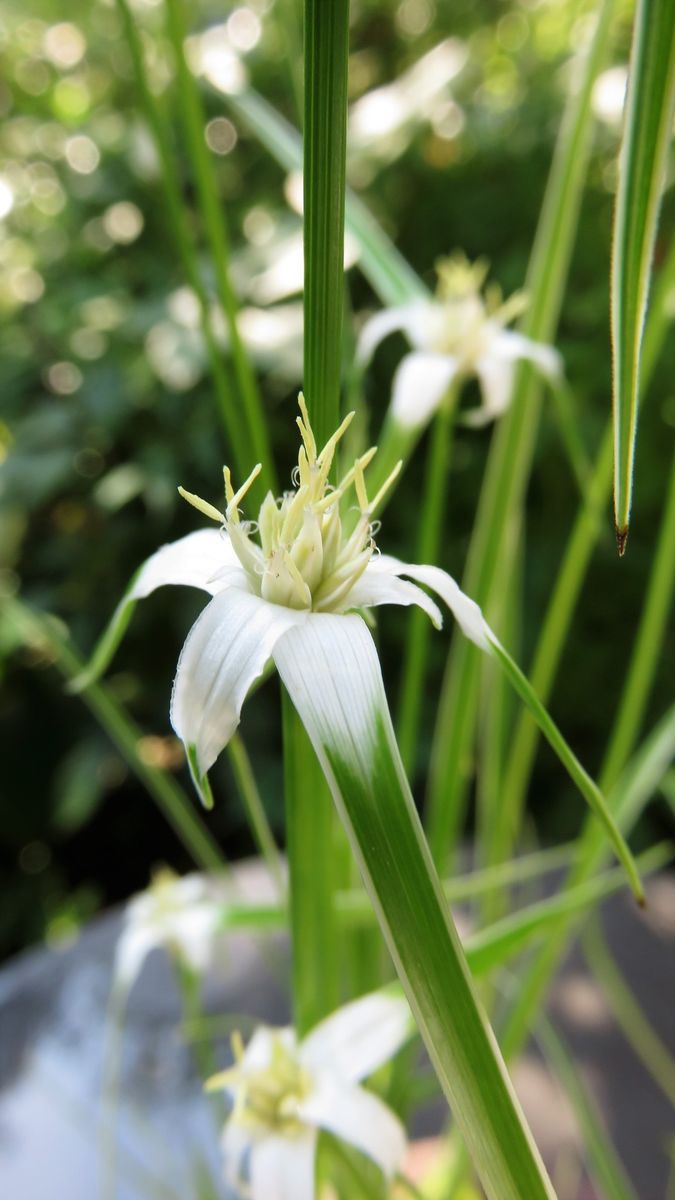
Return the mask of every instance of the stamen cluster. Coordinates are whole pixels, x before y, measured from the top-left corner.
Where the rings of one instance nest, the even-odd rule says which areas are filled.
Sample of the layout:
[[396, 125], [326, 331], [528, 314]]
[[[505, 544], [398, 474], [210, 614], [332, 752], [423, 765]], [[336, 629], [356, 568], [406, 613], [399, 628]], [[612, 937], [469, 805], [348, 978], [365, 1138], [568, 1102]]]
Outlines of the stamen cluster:
[[257, 1067], [246, 1066], [245, 1051], [240, 1035], [236, 1034], [231, 1038], [235, 1065], [217, 1076], [207, 1085], [210, 1091], [224, 1086], [236, 1096], [231, 1121], [241, 1127], [248, 1127], [259, 1133], [276, 1133], [288, 1136], [301, 1131], [302, 1125], [298, 1115], [298, 1106], [311, 1090], [313, 1083], [307, 1071], [303, 1068], [294, 1052], [296, 1048], [292, 1031], [264, 1031], [266, 1062]]
[[527, 297], [521, 292], [516, 292], [505, 301], [498, 285], [490, 284], [482, 291], [489, 267], [485, 259], [470, 263], [464, 256], [459, 254], [437, 262], [438, 288], [437, 329], [431, 330], [430, 347], [440, 353], [450, 353], [468, 364], [484, 351], [496, 327], [503, 328], [522, 313], [527, 306]]
[[[180, 493], [199, 510], [224, 526], [253, 592], [269, 602], [300, 610], [342, 611], [351, 590], [365, 570], [375, 550], [373, 514], [400, 469], [400, 463], [374, 498], [367, 496], [364, 472], [377, 450], [373, 447], [360, 457], [336, 486], [328, 482], [337, 446], [355, 414], [349, 414], [319, 452], [302, 393], [298, 398], [301, 414], [297, 419], [302, 441], [293, 478], [294, 488], [278, 499], [269, 492], [262, 503], [257, 523], [241, 520], [238, 506], [261, 469], [259, 464], [235, 494], [229, 468], [224, 468], [226, 507], [225, 513], [181, 488]], [[346, 530], [340, 512], [341, 501], [353, 486], [360, 512], [354, 527]], [[251, 539], [256, 532], [259, 536], [259, 544]]]

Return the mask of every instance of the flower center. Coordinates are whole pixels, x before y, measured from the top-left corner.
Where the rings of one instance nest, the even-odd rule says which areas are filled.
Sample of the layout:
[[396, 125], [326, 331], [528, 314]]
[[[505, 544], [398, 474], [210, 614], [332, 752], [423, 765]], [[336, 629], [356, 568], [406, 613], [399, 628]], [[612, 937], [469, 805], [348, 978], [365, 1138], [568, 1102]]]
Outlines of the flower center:
[[227, 1086], [236, 1092], [236, 1098], [233, 1118], [239, 1125], [255, 1129], [261, 1132], [273, 1132], [291, 1135], [302, 1130], [302, 1123], [298, 1115], [298, 1105], [311, 1091], [312, 1079], [298, 1062], [291, 1049], [278, 1034], [272, 1034], [269, 1064], [254, 1070], [246, 1069], [243, 1060], [243, 1048], [239, 1039], [233, 1037], [233, 1048], [238, 1063], [222, 1077], [228, 1076]]
[[[224, 526], [254, 594], [274, 603], [299, 610], [342, 611], [353, 586], [362, 575], [374, 551], [373, 513], [401, 468], [399, 463], [375, 497], [369, 500], [363, 473], [376, 452], [374, 447], [361, 456], [337, 485], [329, 484], [329, 475], [337, 446], [355, 414], [348, 415], [320, 452], [317, 448], [302, 392], [299, 397], [300, 415], [297, 419], [302, 441], [293, 478], [294, 488], [278, 499], [268, 492], [261, 506], [257, 523], [241, 520], [238, 506], [261, 468], [257, 466], [241, 488], [234, 493], [229, 468], [224, 469], [227, 507], [225, 513], [179, 487], [180, 494], [202, 512]], [[360, 512], [353, 528], [346, 529], [340, 515], [340, 502], [353, 487]], [[258, 533], [259, 543], [252, 539]]]
[[438, 327], [432, 331], [432, 349], [439, 353], [451, 354], [458, 359], [464, 368], [472, 369], [480, 356], [488, 350], [490, 341], [498, 331], [522, 313], [528, 304], [523, 292], [517, 292], [505, 301], [498, 285], [490, 284], [484, 287], [488, 266], [486, 260], [478, 260], [472, 264], [461, 254], [437, 262], [438, 284]]

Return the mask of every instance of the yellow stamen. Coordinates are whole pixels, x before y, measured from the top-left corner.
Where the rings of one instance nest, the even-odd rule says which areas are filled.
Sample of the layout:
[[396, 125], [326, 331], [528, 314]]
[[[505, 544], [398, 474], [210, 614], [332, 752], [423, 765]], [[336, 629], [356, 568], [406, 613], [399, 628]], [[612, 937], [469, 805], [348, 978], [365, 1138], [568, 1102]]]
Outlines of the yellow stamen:
[[236, 493], [232, 492], [231, 478], [230, 473], [228, 468], [224, 468], [226, 495], [228, 500], [227, 511], [227, 520], [239, 523], [238, 505], [244, 497], [259, 474], [262, 468], [262, 464], [258, 463], [253, 469], [248, 477]]
[[225, 516], [222, 512], [200, 497], [185, 490], [182, 486], [178, 486], [178, 493], [190, 504], [203, 514], [221, 525], [225, 522]]
[[227, 507], [229, 517], [229, 509], [237, 510], [239, 505], [244, 498], [246, 493], [257, 478], [263, 467], [262, 462], [257, 462], [250, 475], [241, 485], [238, 492], [235, 492]]
[[230, 468], [226, 465], [223, 468], [224, 483], [227, 505], [230, 505], [234, 497], [234, 490], [232, 485]]
[[335, 505], [342, 497], [354, 481], [356, 472], [360, 465], [362, 473], [373, 458], [377, 451], [377, 447], [370, 447], [355, 463], [340, 482], [336, 488], [330, 491], [320, 500], [315, 503], [314, 507], [317, 512], [324, 512]]
[[338, 443], [350, 425], [355, 415], [355, 411], [353, 410], [347, 414], [338, 428], [335, 432], [328, 440], [318, 456], [317, 461], [322, 466], [327, 456], [330, 453], [331, 460]]
[[358, 459], [354, 467], [354, 484], [358, 502], [362, 513], [367, 513], [370, 509], [365, 482], [363, 467]]
[[317, 448], [312, 429], [304, 396], [301, 391], [298, 396], [298, 402], [301, 413], [301, 418], [296, 418], [296, 422], [300, 431], [303, 442], [305, 446], [308, 458], [310, 463], [316, 462], [317, 456]]
[[402, 469], [403, 464], [403, 460], [399, 460], [373, 499], [370, 505], [370, 513], [373, 514], [389, 489], [392, 485]]
[[231, 1036], [231, 1046], [234, 1059], [236, 1063], [240, 1063], [244, 1056], [245, 1050], [243, 1038], [239, 1030], [235, 1030]]

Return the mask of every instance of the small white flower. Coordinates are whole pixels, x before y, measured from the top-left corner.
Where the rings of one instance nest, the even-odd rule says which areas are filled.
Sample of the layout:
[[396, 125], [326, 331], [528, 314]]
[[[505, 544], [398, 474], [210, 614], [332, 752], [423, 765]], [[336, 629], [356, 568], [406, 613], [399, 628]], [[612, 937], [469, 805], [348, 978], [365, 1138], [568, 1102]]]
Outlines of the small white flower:
[[[237, 728], [244, 699], [272, 657], [297, 706], [301, 706], [305, 678], [301, 670], [298, 684], [294, 663], [307, 654], [350, 688], [342, 634], [365, 642], [358, 653], [361, 695], [380, 692], [381, 678], [373, 640], [359, 617], [349, 617], [349, 626], [342, 629], [343, 613], [382, 604], [419, 605], [439, 629], [443, 621], [437, 605], [420, 587], [400, 577], [407, 576], [434, 590], [452, 611], [467, 637], [488, 650], [491, 634], [477, 605], [462, 593], [455, 581], [438, 567], [410, 565], [390, 556], [377, 554], [373, 538], [373, 514], [401, 464], [371, 500], [367, 493], [363, 472], [376, 451], [371, 449], [359, 459], [336, 487], [327, 482], [336, 447], [353, 415], [348, 416], [320, 452], [317, 448], [302, 394], [298, 422], [302, 439], [293, 488], [278, 501], [268, 492], [256, 523], [241, 521], [238, 506], [261, 468], [257, 467], [236, 494], [225, 467], [226, 512], [179, 488], [181, 494], [201, 512], [218, 523], [221, 529], [198, 531], [157, 551], [141, 568], [118, 610], [117, 621], [123, 622], [126, 606], [164, 584], [190, 584], [206, 590], [213, 597], [191, 630], [180, 655], [171, 702], [171, 721], [185, 745], [190, 768], [202, 797], [208, 801], [206, 774]], [[358, 515], [347, 529], [340, 515], [340, 500], [353, 486], [358, 504]], [[364, 739], [371, 737], [370, 715], [362, 703]], [[339, 716], [334, 731], [339, 742]]]
[[503, 302], [499, 288], [488, 288], [480, 294], [488, 267], [482, 262], [471, 264], [460, 255], [438, 263], [439, 285], [437, 299], [429, 301], [420, 300], [378, 313], [365, 323], [356, 355], [364, 365], [369, 361], [377, 345], [393, 331], [403, 330], [414, 349], [403, 358], [394, 377], [390, 416], [397, 425], [409, 430], [421, 429], [430, 419], [455, 381], [474, 376], [480, 381], [482, 405], [468, 414], [466, 420], [470, 425], [481, 426], [498, 417], [506, 410], [511, 400], [515, 363], [519, 360], [531, 361], [552, 383], [561, 376], [561, 357], [552, 347], [534, 341], [505, 327], [526, 308], [526, 298], [519, 292]]
[[313, 1200], [315, 1193], [315, 1156], [318, 1131], [324, 1129], [366, 1154], [390, 1179], [400, 1164], [407, 1143], [401, 1122], [381, 1100], [357, 1084], [385, 1062], [401, 1047], [413, 1029], [405, 1002], [378, 992], [342, 1007], [319, 1024], [300, 1042], [292, 1028], [259, 1027], [244, 1050], [240, 1038], [233, 1038], [235, 1065], [207, 1082], [208, 1090], [226, 1089], [234, 1101], [222, 1138], [226, 1182], [251, 1200]]
[[219, 897], [216, 885], [205, 876], [195, 873], [180, 878], [167, 868], [156, 874], [149, 888], [132, 899], [126, 907], [123, 927], [116, 949], [114, 973], [116, 982], [127, 988], [131, 987], [151, 950], [161, 947], [197, 973], [203, 974], [211, 960], [214, 940], [222, 923], [222, 906], [224, 897]]

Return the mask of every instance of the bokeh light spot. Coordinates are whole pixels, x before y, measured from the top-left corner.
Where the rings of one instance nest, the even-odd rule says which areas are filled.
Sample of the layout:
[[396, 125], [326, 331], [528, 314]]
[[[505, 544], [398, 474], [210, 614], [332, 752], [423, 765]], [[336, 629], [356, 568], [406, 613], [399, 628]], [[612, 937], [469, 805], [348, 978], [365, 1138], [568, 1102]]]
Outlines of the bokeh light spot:
[[112, 205], [104, 212], [102, 222], [104, 231], [112, 241], [121, 244], [129, 244], [136, 240], [142, 231], [144, 224], [143, 216], [138, 206], [129, 201], [121, 201]]
[[237, 132], [232, 122], [225, 117], [218, 117], [209, 121], [205, 128], [205, 139], [209, 148], [219, 155], [227, 155], [232, 151], [237, 141]]
[[59, 69], [67, 70], [77, 65], [84, 56], [86, 49], [86, 41], [80, 29], [71, 22], [63, 22], [50, 27], [46, 32], [43, 41], [43, 49], [46, 56], [51, 63]]

